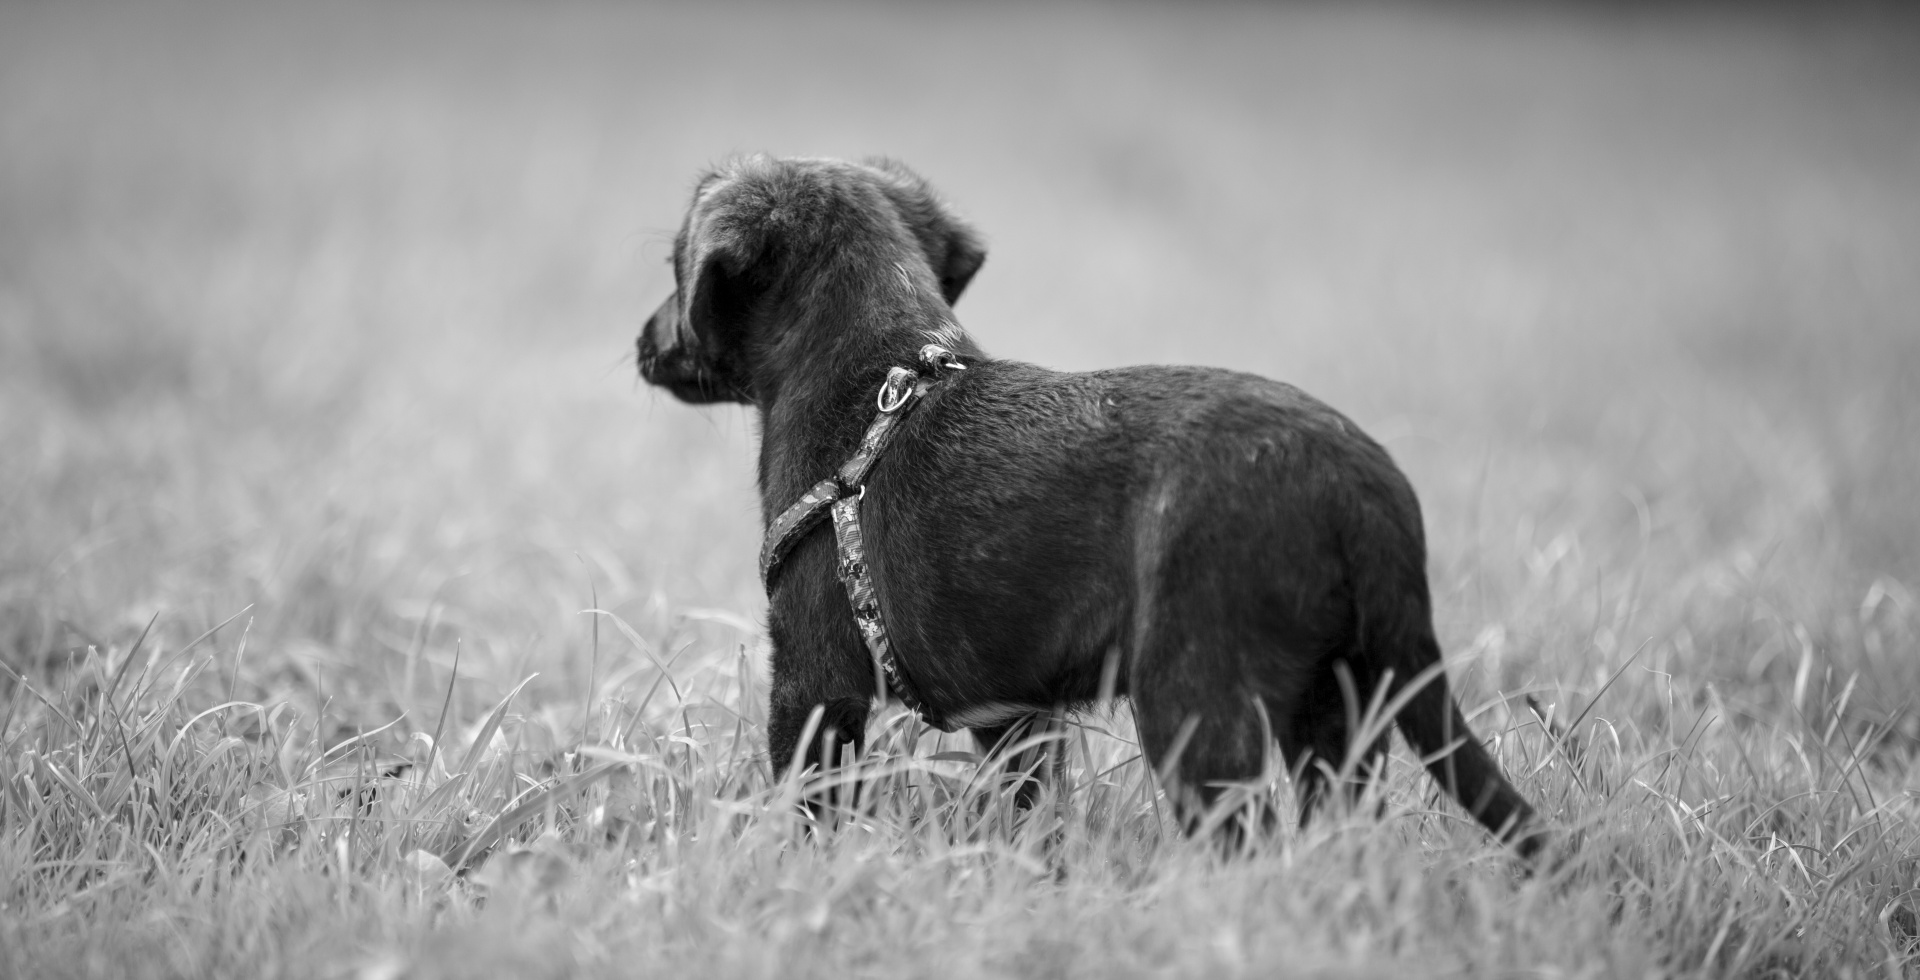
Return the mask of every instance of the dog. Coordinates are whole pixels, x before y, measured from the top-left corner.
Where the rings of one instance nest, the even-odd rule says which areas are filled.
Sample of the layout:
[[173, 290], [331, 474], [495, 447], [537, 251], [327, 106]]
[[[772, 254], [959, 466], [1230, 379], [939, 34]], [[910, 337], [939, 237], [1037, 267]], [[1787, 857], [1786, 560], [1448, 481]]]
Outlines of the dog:
[[[860, 751], [869, 710], [888, 685], [945, 730], [970, 729], [984, 751], [1057, 706], [1084, 706], [1111, 692], [1130, 698], [1144, 755], [1161, 775], [1183, 828], [1195, 832], [1228, 784], [1259, 777], [1274, 744], [1293, 773], [1303, 822], [1336, 791], [1354, 799], [1381, 770], [1387, 730], [1375, 725], [1343, 778], [1359, 711], [1373, 691], [1438, 782], [1491, 832], [1529, 858], [1545, 843], [1533, 809], [1479, 743], [1450, 695], [1433, 630], [1422, 519], [1414, 490], [1381, 446], [1335, 410], [1287, 384], [1220, 368], [1152, 366], [1067, 374], [985, 355], [954, 319], [953, 306], [985, 260], [981, 239], [914, 173], [897, 162], [745, 157], [722, 164], [701, 177], [672, 251], [676, 287], [636, 340], [640, 375], [686, 402], [749, 404], [759, 415], [758, 481], [764, 521], [776, 528], [824, 492], [859, 503], [855, 554], [846, 551], [839, 502], [834, 533], [786, 533], [768, 579], [771, 668], [769, 751], [777, 774], [794, 764], [827, 768], [834, 744]], [[909, 382], [925, 397], [899, 419], [856, 487], [833, 476], [867, 448], [890, 389], [905, 399]], [[854, 575], [868, 576], [867, 606], [849, 609]], [[868, 617], [885, 627], [875, 647]]]

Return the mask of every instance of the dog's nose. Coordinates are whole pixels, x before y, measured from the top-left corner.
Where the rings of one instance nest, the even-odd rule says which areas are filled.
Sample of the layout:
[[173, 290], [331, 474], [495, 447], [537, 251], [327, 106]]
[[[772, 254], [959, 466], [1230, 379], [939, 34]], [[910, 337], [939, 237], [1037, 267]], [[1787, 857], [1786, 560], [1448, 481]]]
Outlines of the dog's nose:
[[660, 352], [652, 337], [654, 322], [651, 318], [636, 339], [636, 361], [638, 369], [642, 376], [651, 380], [650, 375], [660, 356]]
[[654, 380], [662, 359], [676, 353], [677, 294], [667, 298], [652, 314], [645, 323], [636, 341], [637, 362], [643, 377], [650, 381]]

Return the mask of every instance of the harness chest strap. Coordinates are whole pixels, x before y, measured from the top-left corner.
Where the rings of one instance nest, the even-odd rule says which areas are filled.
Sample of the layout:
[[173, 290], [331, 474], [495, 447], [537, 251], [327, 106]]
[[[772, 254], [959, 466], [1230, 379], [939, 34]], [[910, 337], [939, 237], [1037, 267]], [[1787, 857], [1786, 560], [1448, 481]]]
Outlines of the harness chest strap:
[[919, 696], [894, 655], [880, 611], [859, 520], [859, 507], [864, 495], [866, 474], [888, 445], [899, 422], [921, 401], [943, 370], [965, 369], [947, 349], [929, 344], [918, 352], [922, 373], [903, 367], [892, 367], [876, 398], [878, 412], [852, 456], [832, 475], [813, 486], [768, 525], [760, 556], [761, 578], [770, 597], [783, 559], [799, 541], [831, 513], [837, 552], [837, 575], [847, 592], [855, 622], [875, 666], [877, 691], [884, 699], [889, 694], [936, 728], [952, 730]]

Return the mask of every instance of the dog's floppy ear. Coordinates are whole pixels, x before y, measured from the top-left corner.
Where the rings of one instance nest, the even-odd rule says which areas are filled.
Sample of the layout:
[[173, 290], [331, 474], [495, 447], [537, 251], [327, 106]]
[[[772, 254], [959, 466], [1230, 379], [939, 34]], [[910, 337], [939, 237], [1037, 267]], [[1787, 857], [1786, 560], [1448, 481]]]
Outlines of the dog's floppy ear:
[[985, 261], [986, 252], [977, 232], [967, 225], [949, 215], [945, 262], [942, 267], [936, 269], [944, 299], [950, 305], [955, 303]]
[[870, 158], [864, 164], [885, 176], [882, 185], [903, 220], [918, 240], [939, 283], [945, 301], [950, 305], [956, 302], [985, 260], [986, 250], [977, 231], [954, 214], [923, 179], [903, 164], [887, 158]]
[[728, 347], [744, 324], [746, 279], [763, 252], [764, 237], [760, 229], [737, 219], [723, 203], [714, 201], [714, 187], [702, 186], [679, 248], [684, 264], [678, 271], [682, 323], [700, 343], [711, 346]]

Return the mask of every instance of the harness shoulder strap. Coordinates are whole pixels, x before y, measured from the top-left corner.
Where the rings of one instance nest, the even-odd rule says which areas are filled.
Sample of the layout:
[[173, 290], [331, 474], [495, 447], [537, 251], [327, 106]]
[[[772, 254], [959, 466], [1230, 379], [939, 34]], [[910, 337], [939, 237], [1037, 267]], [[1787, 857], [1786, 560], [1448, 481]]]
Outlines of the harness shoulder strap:
[[780, 563], [797, 543], [825, 517], [828, 509], [838, 501], [861, 490], [868, 472], [890, 442], [897, 425], [931, 388], [931, 382], [908, 368], [893, 367], [875, 399], [879, 409], [852, 455], [835, 474], [817, 483], [768, 525], [760, 554], [760, 570], [763, 586], [770, 596]]
[[867, 474], [888, 445], [899, 422], [927, 394], [941, 370], [964, 370], [964, 366], [946, 349], [929, 344], [918, 353], [925, 374], [903, 367], [892, 367], [876, 398], [878, 412], [852, 456], [835, 473], [813, 486], [768, 525], [760, 556], [761, 579], [770, 597], [781, 563], [794, 546], [831, 512], [837, 553], [837, 576], [845, 587], [856, 624], [874, 662], [877, 692], [883, 699], [890, 694], [928, 723], [945, 731], [954, 730], [922, 700], [895, 657], [880, 611], [874, 582], [868, 564], [859, 515]]
[[803, 494], [801, 498], [775, 518], [766, 531], [759, 559], [760, 575], [765, 589], [771, 594], [776, 568], [794, 545], [824, 517], [833, 503], [845, 496], [846, 488], [837, 475], [822, 480]]

